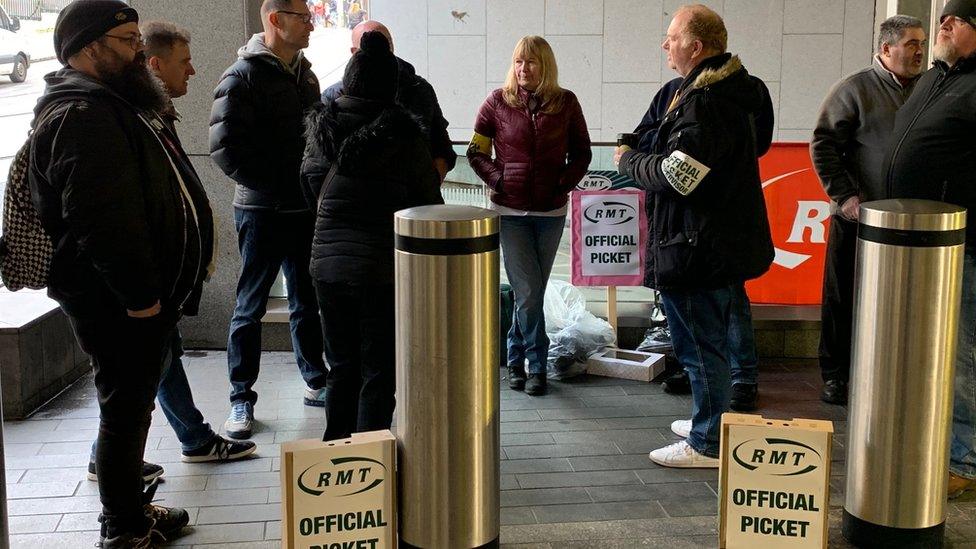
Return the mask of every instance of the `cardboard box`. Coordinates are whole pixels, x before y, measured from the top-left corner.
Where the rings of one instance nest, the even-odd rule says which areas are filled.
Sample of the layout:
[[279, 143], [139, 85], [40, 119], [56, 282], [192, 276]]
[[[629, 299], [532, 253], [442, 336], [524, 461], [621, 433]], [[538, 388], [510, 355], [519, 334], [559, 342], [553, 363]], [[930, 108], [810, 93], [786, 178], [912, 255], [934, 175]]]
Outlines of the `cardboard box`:
[[790, 420], [768, 420], [756, 415], [725, 413], [722, 418], [720, 481], [720, 548], [761, 548], [826, 548], [828, 538], [829, 486], [833, 427], [830, 421], [798, 419]]
[[355, 434], [349, 439], [326, 442], [319, 440], [305, 440], [286, 442], [281, 445], [282, 515], [282, 547], [289, 549], [329, 549], [335, 545], [357, 549], [396, 549], [397, 518], [396, 501], [396, 439], [389, 430]]
[[665, 356], [661, 354], [638, 351], [615, 349], [608, 349], [588, 358], [586, 365], [587, 374], [649, 382], [662, 373], [665, 368]]

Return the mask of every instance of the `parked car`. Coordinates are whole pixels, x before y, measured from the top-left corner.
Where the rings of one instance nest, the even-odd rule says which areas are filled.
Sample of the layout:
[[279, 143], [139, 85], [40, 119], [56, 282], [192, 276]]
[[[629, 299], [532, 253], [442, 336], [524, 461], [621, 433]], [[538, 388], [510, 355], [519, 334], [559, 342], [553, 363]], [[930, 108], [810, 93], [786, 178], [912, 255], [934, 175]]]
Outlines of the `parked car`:
[[18, 18], [9, 16], [1, 5], [0, 8], [0, 76], [7, 74], [12, 82], [21, 82], [25, 81], [30, 62], [30, 56], [26, 41], [20, 36], [16, 34], [20, 27], [20, 22]]

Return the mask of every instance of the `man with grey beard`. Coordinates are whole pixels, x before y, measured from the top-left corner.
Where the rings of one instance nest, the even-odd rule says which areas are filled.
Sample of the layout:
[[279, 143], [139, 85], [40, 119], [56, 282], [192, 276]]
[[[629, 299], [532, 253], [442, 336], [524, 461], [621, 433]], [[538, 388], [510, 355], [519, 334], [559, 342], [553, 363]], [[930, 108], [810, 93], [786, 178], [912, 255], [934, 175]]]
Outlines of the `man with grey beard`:
[[[972, 139], [976, 132], [976, 0], [951, 0], [944, 6], [934, 49], [935, 64], [919, 80], [911, 97], [897, 114], [889, 152], [884, 166], [886, 190], [889, 198], [916, 198], [942, 201], [965, 207], [971, 212], [976, 211], [976, 156]], [[948, 490], [950, 498], [976, 489], [976, 351], [976, 222], [970, 222], [966, 229], [961, 308], [960, 313], [954, 388], [954, 402]]]
[[181, 315], [196, 315], [202, 283], [212, 256], [212, 214], [204, 189], [178, 144], [157, 114], [167, 105], [166, 93], [147, 67], [136, 11], [119, 0], [77, 0], [62, 11], [55, 26], [54, 47], [63, 68], [46, 76], [47, 89], [36, 105], [29, 173], [30, 190], [42, 224], [55, 247], [48, 279], [48, 293], [67, 315], [82, 349], [91, 356], [100, 411], [95, 462], [102, 512], [102, 548], [152, 548], [179, 532], [189, 521], [185, 510], [152, 505], [155, 483], [143, 494], [142, 459], [161, 373]]

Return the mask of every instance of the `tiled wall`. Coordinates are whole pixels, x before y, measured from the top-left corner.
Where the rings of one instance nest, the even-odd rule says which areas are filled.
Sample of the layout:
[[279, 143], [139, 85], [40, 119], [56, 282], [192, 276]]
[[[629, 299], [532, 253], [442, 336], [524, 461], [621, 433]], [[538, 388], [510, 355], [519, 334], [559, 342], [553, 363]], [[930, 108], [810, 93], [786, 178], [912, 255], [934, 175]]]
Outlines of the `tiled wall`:
[[[612, 141], [618, 133], [632, 130], [661, 84], [677, 76], [667, 65], [660, 45], [674, 10], [685, 2], [667, 0], [371, 0], [372, 17], [390, 26], [398, 55], [414, 64], [420, 74], [428, 78], [435, 88], [455, 139], [469, 139], [475, 112], [488, 93], [501, 85], [509, 64], [512, 48], [519, 37], [528, 34], [543, 34], [555, 49], [562, 85], [579, 95], [593, 140]], [[841, 76], [871, 63], [875, 0], [705, 0], [706, 4], [722, 14], [729, 30], [729, 50], [740, 55], [748, 71], [766, 80], [776, 108], [777, 141], [808, 141], [818, 107], [829, 86]]]

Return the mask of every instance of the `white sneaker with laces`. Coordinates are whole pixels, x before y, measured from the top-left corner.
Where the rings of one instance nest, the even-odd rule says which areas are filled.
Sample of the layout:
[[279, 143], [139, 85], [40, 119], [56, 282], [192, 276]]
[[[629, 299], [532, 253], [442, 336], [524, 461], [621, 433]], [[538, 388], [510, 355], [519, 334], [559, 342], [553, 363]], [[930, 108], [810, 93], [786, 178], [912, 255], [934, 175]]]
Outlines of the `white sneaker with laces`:
[[673, 433], [678, 436], [682, 438], [687, 438], [690, 434], [692, 427], [692, 420], [677, 420], [672, 422], [670, 427]]
[[649, 457], [652, 461], [662, 466], [680, 468], [719, 468], [719, 459], [705, 456], [699, 453], [695, 450], [685, 441], [681, 441], [674, 444], [650, 452]]

